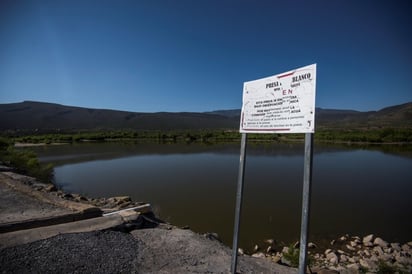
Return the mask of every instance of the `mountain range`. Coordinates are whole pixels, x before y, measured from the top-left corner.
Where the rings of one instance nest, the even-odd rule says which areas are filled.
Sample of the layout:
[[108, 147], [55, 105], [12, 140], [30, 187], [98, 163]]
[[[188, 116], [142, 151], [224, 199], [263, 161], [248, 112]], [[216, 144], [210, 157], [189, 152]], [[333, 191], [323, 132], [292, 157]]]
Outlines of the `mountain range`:
[[[32, 131], [53, 132], [59, 130], [67, 131], [88, 130], [118, 130], [122, 129], [143, 130], [218, 129], [231, 129], [235, 130], [239, 129], [240, 109], [230, 110], [221, 110], [209, 112], [163, 112], [149, 113], [75, 107], [51, 103], [28, 101], [18, 103], [0, 104], [0, 131]], [[369, 111], [365, 112], [359, 111], [316, 108], [316, 128], [348, 128], [358, 129], [388, 127], [407, 127], [412, 128], [412, 102], [384, 108], [378, 111]]]

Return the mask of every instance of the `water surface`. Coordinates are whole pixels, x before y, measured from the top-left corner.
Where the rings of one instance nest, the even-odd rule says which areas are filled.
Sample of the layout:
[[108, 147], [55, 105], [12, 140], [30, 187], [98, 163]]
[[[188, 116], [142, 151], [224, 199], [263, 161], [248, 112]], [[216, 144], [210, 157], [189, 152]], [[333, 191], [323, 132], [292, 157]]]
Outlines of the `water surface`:
[[[57, 146], [37, 148], [41, 161], [56, 163], [55, 182], [66, 191], [84, 194], [93, 197], [104, 197], [129, 194], [135, 201], [149, 201], [160, 218], [180, 226], [188, 225], [197, 232], [217, 232], [227, 245], [231, 245], [233, 229], [235, 199], [240, 145], [160, 144], [138, 144], [106, 143]], [[360, 236], [373, 233], [387, 240], [404, 242], [412, 239], [412, 198], [412, 158], [385, 150], [315, 145], [310, 233], [311, 240], [332, 239], [347, 233]], [[257, 145], [249, 144], [247, 152], [244, 195], [240, 235], [240, 246], [247, 248], [268, 238], [274, 238], [280, 242], [289, 243], [299, 238], [303, 173], [303, 145], [278, 144], [274, 145]]]

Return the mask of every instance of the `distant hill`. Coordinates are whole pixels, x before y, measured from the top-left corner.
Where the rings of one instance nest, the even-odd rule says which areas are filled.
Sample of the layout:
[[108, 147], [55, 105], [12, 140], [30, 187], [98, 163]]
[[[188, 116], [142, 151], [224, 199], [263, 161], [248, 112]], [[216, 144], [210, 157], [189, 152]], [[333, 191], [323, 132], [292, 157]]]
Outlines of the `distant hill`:
[[[26, 101], [20, 103], [0, 104], [0, 131], [33, 131], [37, 130], [43, 132], [60, 130], [64, 131], [87, 130], [117, 130], [122, 129], [145, 130], [199, 129], [239, 129], [240, 110], [222, 110], [202, 113], [192, 112], [182, 112], [174, 113], [168, 112], [146, 113], [76, 107], [50, 103]], [[362, 112], [350, 110], [336, 110], [317, 108], [316, 113], [316, 123], [318, 128], [348, 128], [383, 127], [412, 127], [412, 102], [400, 105], [388, 107], [378, 111]]]
[[195, 113], [189, 112], [171, 113], [167, 112], [147, 113], [132, 112], [112, 110], [75, 107], [42, 102], [25, 101], [21, 103], [0, 104], [0, 130], [39, 130], [43, 131], [68, 130], [132, 129], [137, 130], [154, 130], [187, 129], [202, 128], [206, 129], [223, 128], [232, 128], [237, 124], [239, 120], [235, 118], [209, 113]]
[[379, 128], [384, 127], [403, 128], [407, 127], [412, 128], [412, 102], [385, 108], [378, 111], [372, 111], [364, 112], [349, 110], [342, 110], [322, 109], [320, 108], [316, 110], [316, 115], [315, 119], [318, 127], [323, 128], [323, 127], [332, 128], [353, 128], [357, 129], [362, 128]]

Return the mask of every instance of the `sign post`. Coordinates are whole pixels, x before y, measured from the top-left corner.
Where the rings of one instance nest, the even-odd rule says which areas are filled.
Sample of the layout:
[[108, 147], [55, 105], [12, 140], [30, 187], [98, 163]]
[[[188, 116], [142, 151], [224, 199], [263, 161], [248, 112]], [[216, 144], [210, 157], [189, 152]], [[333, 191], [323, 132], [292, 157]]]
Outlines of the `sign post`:
[[300, 242], [299, 265], [299, 274], [305, 274], [306, 265], [307, 261], [307, 248], [308, 240], [307, 240], [309, 232], [310, 202], [311, 185], [312, 177], [312, 170], [313, 148], [313, 133], [306, 133], [305, 136], [304, 169], [303, 183], [302, 206], [301, 229]]
[[244, 175], [246, 155], [247, 138], [247, 134], [243, 132], [241, 142], [240, 158], [238, 178], [238, 182], [236, 200], [235, 217], [234, 230], [233, 243], [232, 252], [231, 271], [233, 274], [236, 273], [237, 261], [238, 243], [240, 223], [240, 219], [242, 202], [243, 191], [244, 179]]
[[231, 273], [236, 273], [238, 241], [240, 226], [240, 220], [244, 175], [244, 169], [246, 153], [247, 133], [305, 133], [304, 181], [303, 186], [302, 212], [299, 273], [305, 273], [307, 248], [307, 241], [309, 221], [310, 197], [313, 150], [313, 135], [315, 127], [315, 104], [316, 82], [316, 64], [314, 64], [280, 74], [244, 83], [243, 94], [243, 99], [240, 123], [240, 133], [242, 133], [241, 153], [239, 169], [238, 186], [236, 200], [235, 220], [232, 255]]

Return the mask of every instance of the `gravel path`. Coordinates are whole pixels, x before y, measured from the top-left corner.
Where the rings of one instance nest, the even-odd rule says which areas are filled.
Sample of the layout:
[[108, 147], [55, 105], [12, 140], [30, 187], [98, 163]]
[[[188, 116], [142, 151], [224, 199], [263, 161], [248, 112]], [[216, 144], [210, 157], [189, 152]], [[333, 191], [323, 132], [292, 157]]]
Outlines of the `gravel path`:
[[[51, 238], [23, 245], [0, 250], [0, 273], [7, 273], [229, 273], [230, 267], [230, 250], [217, 241], [195, 233], [189, 230], [153, 228], [137, 230], [127, 233], [116, 231], [108, 231], [59, 235]], [[248, 256], [240, 256], [238, 270], [242, 273], [296, 273], [296, 270], [273, 263], [266, 259], [252, 258]]]

